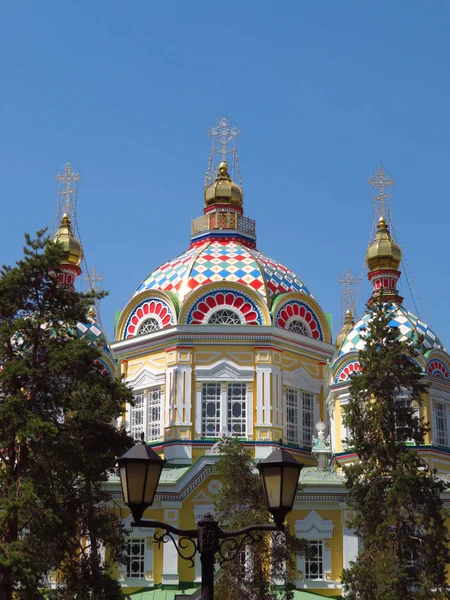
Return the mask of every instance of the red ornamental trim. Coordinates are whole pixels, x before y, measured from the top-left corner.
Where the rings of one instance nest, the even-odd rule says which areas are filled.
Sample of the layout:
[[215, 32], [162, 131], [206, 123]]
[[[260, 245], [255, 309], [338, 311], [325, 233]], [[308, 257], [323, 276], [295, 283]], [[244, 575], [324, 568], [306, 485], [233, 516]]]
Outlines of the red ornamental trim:
[[348, 364], [342, 371], [339, 376], [339, 382], [345, 381], [345, 380], [349, 379], [350, 375], [354, 373], [362, 371], [360, 365], [358, 361], [354, 361], [354, 362]]
[[101, 374], [101, 375], [105, 376], [110, 375], [110, 372], [109, 371], [100, 360], [96, 359], [93, 361], [93, 365], [99, 369]]
[[443, 362], [439, 360], [432, 360], [427, 366], [427, 373], [432, 376], [439, 377], [445, 379], [449, 379], [450, 376], [449, 371]]
[[291, 322], [298, 319], [303, 322], [311, 332], [311, 336], [315, 339], [319, 339], [320, 335], [316, 316], [312, 312], [300, 304], [294, 303], [290, 303], [279, 311], [276, 322], [276, 325], [284, 329], [288, 328]]
[[137, 332], [140, 322], [150, 317], [154, 318], [158, 321], [161, 328], [167, 327], [173, 324], [173, 317], [167, 306], [162, 302], [158, 300], [149, 300], [137, 308], [130, 320], [126, 332], [126, 338], [133, 337]]
[[238, 296], [231, 292], [219, 292], [217, 293], [212, 293], [204, 298], [197, 304], [192, 312], [189, 324], [200, 324], [207, 323], [210, 316], [220, 308], [227, 309], [231, 309], [239, 315], [242, 321], [249, 325], [259, 325], [259, 317], [251, 303], [241, 296]]

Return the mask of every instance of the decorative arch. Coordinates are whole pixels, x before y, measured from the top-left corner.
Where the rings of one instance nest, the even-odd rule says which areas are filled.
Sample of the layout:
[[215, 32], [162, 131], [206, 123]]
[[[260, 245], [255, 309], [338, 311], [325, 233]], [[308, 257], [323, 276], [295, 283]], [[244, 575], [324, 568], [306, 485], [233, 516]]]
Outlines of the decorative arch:
[[174, 304], [169, 296], [163, 292], [153, 291], [145, 291], [134, 298], [123, 312], [120, 318], [117, 329], [117, 339], [125, 339], [153, 331], [170, 327], [176, 324], [176, 310]]
[[113, 371], [111, 367], [105, 359], [101, 358], [96, 358], [98, 359], [94, 359], [93, 363], [94, 367], [98, 368], [100, 372], [103, 376], [108, 376], [113, 377]]
[[341, 383], [345, 381], [349, 380], [350, 376], [355, 373], [359, 373], [361, 370], [359, 360], [355, 358], [347, 361], [343, 363], [335, 375], [334, 379], [334, 383]]
[[241, 285], [226, 285], [226, 287], [222, 284], [208, 286], [194, 292], [187, 298], [180, 312], [180, 323], [196, 325], [203, 324], [256, 325], [265, 325], [270, 323], [270, 318], [267, 308], [256, 295], [243, 289]]
[[324, 318], [320, 318], [319, 310], [310, 303], [308, 297], [308, 302], [305, 302], [304, 297], [299, 298], [297, 294], [293, 295], [289, 294], [289, 298], [283, 298], [274, 306], [273, 313], [273, 324], [279, 327], [288, 330], [322, 341], [326, 341], [325, 331], [327, 326]]
[[447, 365], [441, 360], [437, 358], [433, 358], [426, 364], [426, 374], [436, 377], [448, 380], [450, 377], [450, 371]]

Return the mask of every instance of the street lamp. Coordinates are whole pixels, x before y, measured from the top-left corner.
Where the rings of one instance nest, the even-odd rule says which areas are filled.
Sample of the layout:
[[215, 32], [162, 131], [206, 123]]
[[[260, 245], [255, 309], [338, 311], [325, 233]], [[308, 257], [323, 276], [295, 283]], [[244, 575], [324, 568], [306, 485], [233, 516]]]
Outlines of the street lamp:
[[[235, 531], [224, 531], [209, 512], [198, 524], [196, 529], [182, 530], [165, 523], [151, 520], [142, 520], [143, 512], [152, 504], [165, 461], [158, 456], [142, 439], [142, 443], [133, 447], [118, 460], [123, 495], [125, 503], [131, 510], [134, 520], [131, 525], [145, 527], [163, 529], [163, 535], [155, 535], [155, 540], [166, 542], [172, 539], [179, 555], [190, 562], [193, 567], [195, 553], [200, 553], [202, 568], [202, 589], [201, 600], [214, 600], [214, 573], [215, 553], [219, 554], [219, 562], [222, 564], [236, 556], [245, 543], [254, 543], [261, 540], [261, 536], [252, 532], [265, 532], [284, 531], [284, 518], [292, 510], [299, 477], [303, 464], [298, 462], [283, 448], [281, 439], [278, 449], [271, 453], [265, 460], [258, 464], [268, 509], [273, 516], [275, 524], [252, 525]], [[173, 535], [179, 536], [178, 545]]]

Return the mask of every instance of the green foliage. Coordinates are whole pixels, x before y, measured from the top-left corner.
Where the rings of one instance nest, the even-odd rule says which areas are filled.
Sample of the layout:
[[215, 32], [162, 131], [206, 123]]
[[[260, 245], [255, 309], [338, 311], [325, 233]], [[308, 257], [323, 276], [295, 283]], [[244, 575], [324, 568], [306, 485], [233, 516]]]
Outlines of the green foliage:
[[344, 408], [344, 423], [349, 429], [348, 445], [358, 454], [359, 461], [345, 467], [346, 480], [355, 515], [349, 524], [360, 538], [360, 551], [356, 561], [343, 572], [342, 580], [349, 600], [426, 600], [447, 598], [445, 568], [449, 560], [448, 539], [441, 497], [445, 485], [430, 472], [414, 446], [422, 444], [428, 427], [418, 415], [417, 411], [427, 390], [422, 379], [421, 369], [415, 361], [418, 351], [416, 346], [398, 339], [398, 329], [389, 325], [390, 317], [383, 302], [369, 307], [372, 318], [365, 333], [365, 349], [359, 352], [361, 374], [352, 376], [349, 402]]
[[[225, 564], [225, 571], [216, 584], [216, 593], [218, 600], [264, 600], [275, 599], [290, 600], [293, 596], [288, 575], [296, 571], [296, 556], [305, 552], [306, 543], [287, 532], [270, 535], [263, 534], [260, 541], [253, 545], [244, 546], [242, 552]], [[250, 453], [238, 440], [230, 439], [223, 442], [221, 448], [222, 455], [216, 467], [223, 485], [215, 500], [215, 513], [220, 525], [229, 530], [236, 530], [250, 525], [271, 523], [271, 516], [266, 507], [261, 482]]]
[[104, 591], [108, 590], [108, 598], [123, 598], [120, 588], [109, 576], [110, 563], [103, 561], [101, 547], [108, 546], [109, 562], [117, 562], [124, 550], [124, 539], [116, 518], [107, 508], [108, 499], [102, 487], [117, 459], [132, 443], [125, 432], [115, 429], [114, 420], [121, 415], [123, 404], [130, 400], [130, 393], [123, 383], [101, 375], [92, 362], [100, 356], [100, 349], [75, 335], [77, 322], [87, 322], [87, 314], [94, 296], [73, 292], [58, 286], [56, 277], [62, 256], [61, 247], [45, 237], [42, 230], [34, 241], [27, 235], [24, 257], [14, 268], [2, 267], [0, 276], [0, 454], [0, 598], [34, 599], [43, 597], [42, 580], [52, 571], [57, 571], [62, 583], [51, 597], [90, 600], [104, 598]]

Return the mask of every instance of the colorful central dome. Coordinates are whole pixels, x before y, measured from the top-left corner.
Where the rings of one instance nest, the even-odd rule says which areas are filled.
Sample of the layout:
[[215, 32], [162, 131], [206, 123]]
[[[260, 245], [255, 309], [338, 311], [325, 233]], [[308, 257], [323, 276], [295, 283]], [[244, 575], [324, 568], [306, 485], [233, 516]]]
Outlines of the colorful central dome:
[[214, 282], [235, 283], [248, 287], [255, 291], [267, 302], [276, 294], [290, 292], [302, 292], [312, 297], [307, 287], [292, 271], [278, 262], [253, 249], [247, 247], [237, 241], [223, 241], [219, 240], [207, 242], [191, 248], [179, 256], [165, 263], [149, 275], [136, 290], [134, 297], [143, 291], [152, 289], [170, 292], [175, 295], [180, 304], [189, 292], [197, 288]]
[[[157, 268], [139, 285], [126, 307], [117, 317], [115, 332], [116, 339], [126, 339], [154, 334], [160, 330], [180, 325], [236, 326], [274, 326], [287, 330], [291, 334], [329, 343], [331, 339], [330, 327], [323, 311], [301, 279], [287, 267], [256, 250], [256, 223], [243, 214], [243, 198], [242, 187], [234, 182], [230, 173], [240, 175], [235, 148], [227, 148], [229, 136], [225, 134], [218, 151], [221, 157], [217, 167], [210, 163], [205, 181], [203, 214], [192, 221], [190, 249]], [[229, 166], [226, 155], [233, 158]]]

